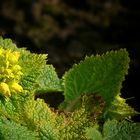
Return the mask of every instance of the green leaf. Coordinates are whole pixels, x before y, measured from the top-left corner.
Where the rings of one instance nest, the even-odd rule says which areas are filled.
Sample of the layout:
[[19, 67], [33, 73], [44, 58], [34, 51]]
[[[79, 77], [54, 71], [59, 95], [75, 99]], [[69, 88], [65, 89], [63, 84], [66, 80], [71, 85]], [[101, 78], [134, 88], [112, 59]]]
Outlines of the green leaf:
[[[90, 95], [92, 96], [83, 96], [82, 99], [81, 104], [81, 108], [80, 108], [71, 113], [69, 112], [64, 112], [66, 113], [61, 112], [60, 115], [58, 111], [54, 112], [49, 108], [47, 104], [45, 104], [43, 100], [39, 99], [35, 101], [30, 99], [26, 101], [22, 104], [23, 108], [21, 115], [21, 119], [20, 117], [21, 122], [25, 122], [25, 123], [29, 130], [36, 131], [39, 133], [39, 137], [41, 137], [41, 139], [50, 140], [50, 139], [55, 140], [61, 139], [62, 140], [68, 139], [70, 140], [77, 139], [84, 140], [85, 136], [85, 129], [88, 127], [92, 126], [96, 121], [96, 117], [100, 114], [102, 109], [103, 109], [102, 102], [100, 99], [94, 97], [94, 95]], [[93, 104], [94, 102], [94, 108], [90, 109]]]
[[17, 45], [13, 43], [11, 39], [3, 39], [1, 36], [0, 39], [0, 47], [2, 47], [4, 49], [10, 49], [14, 51], [19, 49], [15, 46]]
[[6, 101], [2, 98], [0, 101], [0, 116], [3, 116], [7, 118], [16, 122], [16, 123], [25, 124], [25, 122], [23, 118], [25, 109], [24, 104], [27, 102], [29, 102], [29, 100], [33, 100], [34, 98], [33, 94], [30, 93], [26, 91], [22, 92], [24, 93], [14, 95], [10, 97], [11, 98], [7, 101]]
[[23, 50], [21, 52], [21, 56], [19, 60], [19, 64], [21, 65], [22, 69], [23, 75], [21, 79], [21, 84], [22, 86], [25, 90], [34, 91], [38, 88], [37, 81], [37, 80], [40, 76], [46, 64], [46, 55], [30, 53], [30, 52]]
[[125, 121], [119, 122], [115, 120], [109, 121], [111, 120], [107, 121], [104, 125], [103, 132], [104, 140], [140, 140], [140, 124], [138, 123], [133, 123]]
[[16, 116], [16, 113], [14, 112], [15, 108], [11, 102], [10, 101], [6, 102], [4, 100], [0, 100], [0, 116], [4, 116], [8, 118]]
[[125, 78], [125, 74], [127, 74], [129, 65], [129, 59], [127, 51], [124, 49], [120, 49], [119, 51], [115, 51], [107, 52], [107, 53], [100, 56], [99, 55], [88, 57], [86, 57], [84, 61], [81, 61], [78, 65], [74, 65], [73, 68], [68, 71], [64, 76], [64, 92], [65, 100], [61, 107], [61, 108], [65, 108], [71, 104], [71, 103], [77, 99], [78, 99], [81, 94], [93, 94], [95, 93], [103, 97], [103, 98], [106, 102], [106, 106], [110, 105], [113, 100], [118, 93], [120, 93], [120, 90], [122, 86], [122, 82]]
[[25, 127], [12, 121], [7, 120], [6, 118], [0, 117], [0, 139], [3, 140], [38, 140], [38, 137], [37, 139], [36, 133], [33, 132], [29, 130]]
[[111, 104], [111, 105], [107, 111], [106, 109], [106, 112], [104, 114], [104, 118], [109, 119], [107, 118], [120, 120], [125, 119], [130, 119], [131, 117], [132, 116], [140, 114], [136, 111], [126, 103], [126, 100], [122, 98], [118, 95], [117, 95], [114, 100]]
[[59, 78], [58, 77], [56, 72], [55, 71], [54, 67], [51, 65], [46, 65], [42, 72], [40, 77], [38, 78], [37, 82], [39, 86], [39, 87], [36, 92], [39, 93], [53, 92], [58, 91], [63, 91], [63, 88]]
[[101, 132], [99, 131], [97, 125], [95, 125], [95, 126], [91, 128], [87, 128], [86, 132], [87, 138], [94, 140], [103, 140]]
[[[56, 120], [60, 120], [55, 118], [58, 116], [52, 111], [44, 101], [40, 99], [34, 100], [34, 97], [31, 95], [29, 95], [25, 98], [21, 96], [15, 98], [15, 96], [13, 96], [11, 100], [7, 102], [0, 102], [0, 116], [2, 116], [9, 119], [11, 121], [9, 122], [14, 122], [22, 125], [23, 126], [27, 127], [27, 129], [32, 131], [33, 132], [37, 132], [37, 136], [41, 139], [50, 140], [50, 139], [54, 140], [58, 140], [59, 132], [58, 134], [59, 129], [57, 129], [62, 123], [58, 124]], [[8, 129], [7, 131], [9, 131]]]
[[86, 132], [87, 137], [93, 140], [140, 140], [140, 123], [135, 123], [124, 121], [118, 122], [120, 121], [114, 120], [110, 120], [106, 121], [103, 127], [103, 132], [101, 133], [96, 126], [92, 127], [87, 129]]
[[58, 138], [58, 131], [57, 126], [59, 126], [59, 125], [56, 121], [57, 114], [54, 113], [43, 100], [39, 99], [35, 100], [32, 98], [28, 98], [22, 105], [22, 112], [18, 112], [20, 113], [20, 118], [21, 122], [25, 122], [24, 123], [28, 128], [29, 129], [33, 131], [37, 131], [39, 133], [39, 137], [43, 140], [57, 140]]
[[13, 101], [14, 106], [16, 109], [16, 104], [18, 105], [18, 109], [14, 110], [17, 112], [17, 117], [18, 119], [12, 117], [10, 119], [21, 124], [26, 127], [30, 130], [34, 132], [38, 132], [38, 137], [39, 137], [43, 140], [51, 140], [49, 139], [56, 140], [60, 140], [58, 139], [64, 140], [66, 139], [71, 140], [76, 139], [85, 140], [86, 136], [85, 135], [85, 130], [89, 127], [93, 126], [95, 124], [96, 120], [101, 113], [102, 109], [103, 109], [102, 100], [94, 95], [86, 96], [86, 95], [82, 97], [81, 106], [78, 110], [76, 110], [73, 112], [67, 112], [63, 113], [63, 112], [59, 113], [58, 111], [52, 111], [44, 101], [40, 99], [34, 100], [34, 98], [29, 96], [25, 99], [27, 100], [20, 100], [22, 101], [17, 100]]

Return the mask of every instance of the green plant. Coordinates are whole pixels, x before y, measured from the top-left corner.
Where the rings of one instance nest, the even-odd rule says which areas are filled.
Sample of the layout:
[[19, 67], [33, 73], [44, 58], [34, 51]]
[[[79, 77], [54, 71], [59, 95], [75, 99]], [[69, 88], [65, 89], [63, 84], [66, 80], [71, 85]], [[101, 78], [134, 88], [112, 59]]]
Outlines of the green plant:
[[[124, 48], [117, 51], [106, 52], [106, 54], [87, 57], [77, 65], [75, 64], [69, 71], [65, 73], [62, 79], [59, 79], [52, 65], [45, 64], [47, 55], [31, 53], [24, 48], [17, 48], [15, 44], [11, 40], [0, 38], [0, 139], [5, 140], [34, 140], [38, 139], [43, 140], [91, 140], [89, 139], [98, 140], [112, 140], [117, 139], [123, 140], [127, 139], [132, 140], [140, 140], [140, 124], [138, 123], [129, 122], [131, 116], [138, 114], [134, 109], [127, 105], [124, 99], [120, 97], [120, 92], [122, 81], [124, 80], [128, 70], [129, 64], [129, 57], [127, 52]], [[35, 98], [36, 95], [41, 94], [53, 94], [53, 92], [63, 92], [65, 100], [59, 105], [58, 110], [51, 109], [48, 104], [45, 103], [43, 99]]]

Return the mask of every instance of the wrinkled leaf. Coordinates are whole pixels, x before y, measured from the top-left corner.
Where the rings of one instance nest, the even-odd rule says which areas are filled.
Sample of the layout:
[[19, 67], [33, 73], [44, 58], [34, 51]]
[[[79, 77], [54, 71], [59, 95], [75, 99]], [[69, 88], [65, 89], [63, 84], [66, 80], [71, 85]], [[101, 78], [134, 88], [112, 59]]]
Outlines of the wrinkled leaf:
[[87, 138], [94, 140], [103, 140], [101, 132], [99, 131], [97, 126], [95, 125], [94, 127], [90, 128], [89, 127], [86, 131]]
[[54, 67], [51, 65], [46, 65], [42, 72], [40, 77], [38, 78], [37, 82], [39, 86], [39, 87], [36, 92], [39, 93], [53, 92], [58, 91], [63, 91], [63, 87], [62, 86], [59, 78], [58, 77], [56, 72], [55, 71]]
[[27, 127], [23, 126], [12, 121], [7, 120], [6, 118], [0, 117], [0, 139], [3, 140], [39, 140], [37, 136], [36, 137], [36, 133], [27, 129]]
[[99, 55], [88, 57], [86, 57], [84, 61], [81, 61], [78, 65], [74, 65], [72, 69], [69, 70], [64, 76], [64, 92], [65, 100], [63, 104], [62, 103], [61, 108], [65, 108], [71, 104], [74, 100], [78, 99], [80, 95], [85, 94], [95, 94], [95, 93], [103, 97], [103, 98], [106, 102], [107, 106], [111, 104], [112, 101], [119, 92], [120, 94], [120, 90], [122, 86], [122, 81], [123, 81], [128, 70], [129, 59], [127, 51], [124, 49], [122, 49], [118, 51], [112, 51], [100, 56]]
[[115, 120], [111, 120], [113, 121], [107, 121], [104, 125], [103, 132], [104, 140], [140, 140], [140, 124], [138, 123], [133, 123], [125, 121], [119, 122]]
[[136, 111], [126, 103], [126, 100], [118, 95], [117, 95], [114, 100], [111, 104], [110, 108], [107, 110], [106, 111], [104, 114], [104, 118], [108, 119], [108, 118], [112, 119], [116, 119], [120, 120], [125, 119], [130, 119], [131, 117], [132, 116], [140, 114]]

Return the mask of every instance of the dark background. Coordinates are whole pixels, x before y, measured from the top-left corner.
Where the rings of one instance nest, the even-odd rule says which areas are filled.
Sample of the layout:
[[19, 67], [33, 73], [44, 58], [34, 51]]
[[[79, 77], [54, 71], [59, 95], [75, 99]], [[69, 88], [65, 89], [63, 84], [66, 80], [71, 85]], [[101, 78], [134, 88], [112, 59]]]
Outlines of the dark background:
[[[140, 2], [136, 0], [79, 0], [35, 0], [1, 0], [0, 9], [0, 35], [6, 38], [10, 38], [20, 47], [25, 47], [32, 52], [41, 53], [46, 53], [49, 55], [48, 59], [48, 63], [53, 64], [56, 70], [59, 75], [59, 77], [75, 63], [77, 63], [87, 55], [95, 54], [97, 53], [101, 54], [109, 50], [116, 50], [120, 48], [126, 48], [128, 51], [131, 59], [129, 73], [126, 77], [126, 79], [123, 83], [122, 96], [126, 98], [134, 97], [133, 99], [127, 100], [136, 110], [140, 112], [140, 96], [139, 98], [140, 90], [140, 60], [140, 18], [140, 7], [139, 9]], [[133, 119], [136, 121], [140, 121], [140, 117], [137, 116]]]

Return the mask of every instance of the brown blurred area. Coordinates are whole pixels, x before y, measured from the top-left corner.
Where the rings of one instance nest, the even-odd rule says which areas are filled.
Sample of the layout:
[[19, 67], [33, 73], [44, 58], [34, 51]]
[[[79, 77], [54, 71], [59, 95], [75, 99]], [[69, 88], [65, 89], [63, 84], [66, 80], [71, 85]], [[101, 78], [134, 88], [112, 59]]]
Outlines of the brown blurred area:
[[126, 80], [123, 84], [122, 94], [127, 98], [132, 97], [136, 97], [133, 99], [127, 101], [140, 112], [140, 107], [139, 103], [140, 99], [139, 95], [140, 93], [139, 85], [140, 81], [140, 35], [140, 14], [139, 1], [123, 0], [103, 0], [105, 1], [97, 0], [66, 0], [68, 1], [60, 0], [5, 0], [1, 0], [0, 9], [0, 35], [6, 38], [10, 38], [20, 47], [25, 47], [32, 52], [39, 53], [48, 53], [48, 63], [53, 64], [60, 78], [65, 71], [72, 67], [73, 63], [77, 63], [87, 55], [95, 54], [97, 53], [101, 54], [109, 50], [122, 48], [126, 48], [130, 55], [131, 61], [130, 65], [129, 74], [126, 78]]

